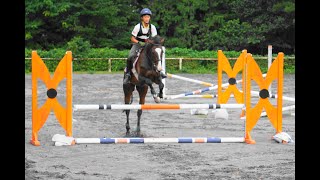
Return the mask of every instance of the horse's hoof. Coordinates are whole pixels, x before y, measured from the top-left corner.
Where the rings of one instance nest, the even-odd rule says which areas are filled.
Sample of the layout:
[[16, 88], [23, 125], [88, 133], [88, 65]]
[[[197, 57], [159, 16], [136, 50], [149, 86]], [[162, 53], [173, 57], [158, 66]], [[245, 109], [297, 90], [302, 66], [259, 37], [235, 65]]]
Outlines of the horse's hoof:
[[159, 97], [154, 97], [154, 101], [157, 103], [161, 103], [159, 102], [161, 101]]
[[144, 137], [143, 133], [140, 132], [140, 131], [136, 131], [138, 132], [135, 132], [135, 137], [141, 138]]
[[126, 137], [130, 137], [130, 132], [126, 132], [126, 136], [125, 134]]

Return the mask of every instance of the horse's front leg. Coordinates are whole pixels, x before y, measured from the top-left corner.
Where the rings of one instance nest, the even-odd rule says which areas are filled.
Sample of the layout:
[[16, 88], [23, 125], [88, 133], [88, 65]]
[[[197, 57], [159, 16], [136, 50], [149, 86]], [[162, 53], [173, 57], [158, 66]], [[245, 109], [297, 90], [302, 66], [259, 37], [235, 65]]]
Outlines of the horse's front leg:
[[142, 81], [150, 87], [150, 91], [154, 100], [156, 103], [160, 103], [160, 99], [157, 94], [153, 86], [152, 87], [153, 81], [148, 78], [144, 77], [140, 77], [139, 75], [139, 79], [144, 80]]
[[163, 94], [164, 84], [163, 85], [162, 81], [160, 81], [159, 86], [159, 98], [163, 98]]
[[[160, 76], [162, 75], [160, 75], [159, 76], [159, 78], [155, 80], [155, 83], [159, 85], [159, 92], [158, 97], [162, 99], [163, 99], [163, 94], [164, 84], [162, 83], [162, 79], [164, 79]], [[161, 73], [159, 71], [159, 74]]]
[[142, 111], [140, 108], [137, 112], [137, 116], [138, 118], [137, 122], [136, 135], [138, 137], [140, 137], [141, 128], [140, 127], [140, 123], [142, 112]]
[[155, 75], [159, 77], [156, 79], [155, 78], [155, 83], [159, 85], [159, 92], [158, 97], [162, 99], [163, 99], [163, 94], [164, 84], [162, 82], [162, 78], [163, 80], [161, 73], [163, 73], [159, 70], [156, 70], [156, 72], [157, 74]]
[[[148, 86], [146, 85], [145, 85], [138, 87], [137, 85], [137, 89], [139, 93], [139, 104], [145, 104], [145, 98], [148, 90]], [[140, 122], [142, 113], [142, 109], [139, 109], [137, 112], [137, 118], [138, 116], [137, 125], [136, 133], [137, 135], [135, 136], [139, 137], [141, 136], [140, 131], [141, 133]]]
[[129, 136], [130, 134], [130, 129], [129, 118], [130, 110], [125, 110], [126, 114], [127, 121], [126, 122], [126, 136]]
[[154, 89], [152, 85], [153, 84], [149, 85], [151, 93], [153, 97], [155, 102], [158, 103], [160, 103], [160, 98]]
[[[132, 98], [132, 93], [134, 89], [134, 87], [130, 86], [124, 85], [123, 90], [124, 90], [125, 98], [124, 97], [125, 104], [131, 104], [133, 99], [132, 100], [133, 96]], [[125, 123], [126, 129], [126, 136], [130, 136], [130, 129], [129, 118], [130, 110], [128, 109], [126, 110], [124, 110], [126, 114], [126, 125]]]

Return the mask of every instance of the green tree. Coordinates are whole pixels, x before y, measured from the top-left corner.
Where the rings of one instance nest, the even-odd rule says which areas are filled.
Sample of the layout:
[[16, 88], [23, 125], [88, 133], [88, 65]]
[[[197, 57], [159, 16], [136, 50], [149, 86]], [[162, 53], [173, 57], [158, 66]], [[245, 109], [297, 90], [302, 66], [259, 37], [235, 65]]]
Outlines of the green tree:
[[232, 19], [234, 20], [230, 20], [223, 24], [221, 28], [208, 34], [208, 37], [209, 41], [205, 41], [208, 47], [213, 46], [212, 48], [216, 50], [220, 49], [227, 50], [231, 50], [240, 51], [254, 45], [258, 44], [265, 39], [262, 35], [261, 37], [259, 29], [256, 29], [252, 27], [249, 23], [245, 22], [241, 23], [238, 19]]
[[64, 26], [65, 20], [64, 16], [67, 16], [70, 9], [72, 5], [69, 1], [62, 1], [46, 0], [42, 1], [36, 0], [30, 0], [25, 2], [25, 36], [26, 46], [33, 48], [42, 48], [47, 49], [52, 48], [52, 45], [55, 44], [61, 45], [61, 42], [66, 38], [65, 36], [68, 29]]
[[256, 1], [244, 0], [237, 0], [230, 3], [233, 13], [239, 18], [241, 22], [248, 22], [251, 26], [260, 31], [260, 36], [264, 36], [264, 40], [252, 46], [253, 49], [257, 49], [264, 50], [270, 44], [279, 51], [289, 51], [294, 52], [295, 46], [295, 0], [260, 0]]
[[295, 45], [295, 0], [228, 0], [182, 0], [173, 2], [170, 0], [115, 0], [111, 1], [101, 0], [88, 0], [84, 1], [68, 0], [46, 0], [42, 1], [36, 0], [30, 0], [25, 2], [26, 7], [25, 16], [25, 45], [29, 48], [49, 50], [49, 49], [62, 47], [68, 49], [68, 44], [81, 41], [88, 43], [86, 46], [94, 48], [115, 48], [119, 50], [126, 50], [130, 49], [130, 38], [132, 29], [140, 20], [139, 13], [141, 9], [146, 7], [150, 8], [153, 14], [151, 21], [157, 28], [159, 35], [165, 37], [165, 46], [168, 48], [188, 48], [196, 50], [214, 50], [222, 48], [225, 50], [235, 50], [248, 49], [251, 53], [265, 54], [267, 50], [267, 45], [271, 44], [278, 51], [282, 51], [288, 53], [294, 53]]
[[114, 1], [96, 0], [79, 1], [71, 0], [62, 1], [56, 0], [48, 0], [42, 1], [34, 0], [26, 1], [25, 29], [26, 33], [25, 38], [26, 42], [26, 46], [33, 48], [39, 48], [50, 49], [56, 46], [64, 46], [74, 37], [81, 37], [91, 43], [93, 47], [106, 47], [127, 48], [130, 46], [129, 41], [130, 37], [128, 36], [130, 33], [128, 26], [133, 18], [132, 12], [137, 8], [130, 6], [131, 1], [127, 1], [128, 5], [123, 1], [118, 0]]

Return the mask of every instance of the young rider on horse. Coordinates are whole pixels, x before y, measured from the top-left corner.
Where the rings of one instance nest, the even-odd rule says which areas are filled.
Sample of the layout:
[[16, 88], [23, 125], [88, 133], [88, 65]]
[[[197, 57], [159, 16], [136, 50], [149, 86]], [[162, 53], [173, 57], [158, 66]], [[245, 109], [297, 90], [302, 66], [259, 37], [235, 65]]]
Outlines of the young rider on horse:
[[[141, 22], [136, 25], [135, 26], [131, 34], [132, 34], [131, 38], [132, 46], [127, 61], [126, 72], [125, 77], [123, 81], [123, 85], [129, 83], [129, 79], [131, 78], [131, 74], [130, 73], [132, 68], [132, 64], [134, 59], [137, 55], [138, 52], [140, 48], [144, 46], [146, 42], [148, 42], [149, 37], [153, 37], [157, 35], [157, 31], [155, 26], [154, 25], [150, 23], [150, 20], [152, 13], [149, 8], [145, 8], [141, 10], [140, 14]], [[167, 76], [162, 72], [160, 72], [162, 78], [166, 78]]]

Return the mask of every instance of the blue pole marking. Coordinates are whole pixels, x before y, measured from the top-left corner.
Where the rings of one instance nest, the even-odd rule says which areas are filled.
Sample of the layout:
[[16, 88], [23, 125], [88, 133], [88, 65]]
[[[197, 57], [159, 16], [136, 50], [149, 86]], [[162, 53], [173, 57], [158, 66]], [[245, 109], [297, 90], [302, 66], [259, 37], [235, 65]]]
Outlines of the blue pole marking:
[[221, 138], [217, 138], [213, 137], [214, 138], [207, 138], [207, 143], [221, 143]]
[[144, 138], [130, 138], [129, 144], [130, 143], [144, 143]]

